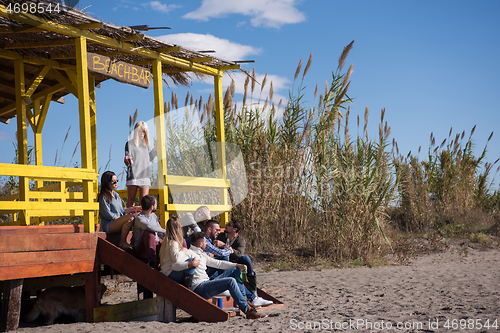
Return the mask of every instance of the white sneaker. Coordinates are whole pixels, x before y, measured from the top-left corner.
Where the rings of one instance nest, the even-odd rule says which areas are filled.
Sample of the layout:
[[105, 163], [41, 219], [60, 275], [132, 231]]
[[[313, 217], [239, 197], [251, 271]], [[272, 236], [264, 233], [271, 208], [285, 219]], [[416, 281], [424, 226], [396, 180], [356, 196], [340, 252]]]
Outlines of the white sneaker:
[[248, 303], [255, 307], [262, 306], [267, 306], [273, 304], [273, 302], [268, 300], [266, 300], [260, 297], [256, 297]]
[[229, 291], [230, 290], [227, 290], [217, 295], [219, 297], [231, 297], [231, 295]]

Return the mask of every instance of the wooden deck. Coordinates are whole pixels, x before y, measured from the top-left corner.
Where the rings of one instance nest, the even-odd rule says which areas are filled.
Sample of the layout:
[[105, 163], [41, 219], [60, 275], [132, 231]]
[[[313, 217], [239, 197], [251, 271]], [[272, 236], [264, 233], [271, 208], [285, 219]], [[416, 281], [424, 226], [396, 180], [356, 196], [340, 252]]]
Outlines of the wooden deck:
[[[0, 331], [6, 331], [8, 327], [16, 329], [19, 322], [20, 304], [20, 298], [24, 279], [45, 277], [84, 273], [85, 277], [87, 309], [86, 316], [88, 322], [93, 322], [93, 309], [99, 306], [98, 296], [99, 274], [100, 264], [106, 264], [139, 283], [156, 294], [171, 302], [174, 306], [184, 310], [200, 321], [211, 322], [228, 321], [230, 314], [159, 272], [106, 240], [106, 234], [101, 232], [89, 233], [83, 233], [83, 226], [63, 225], [65, 226], [34, 226], [0, 227], [0, 281], [3, 285], [3, 300], [0, 321], [7, 326], [0, 326]], [[258, 294], [276, 303], [276, 307], [286, 306], [283, 303], [259, 289]]]

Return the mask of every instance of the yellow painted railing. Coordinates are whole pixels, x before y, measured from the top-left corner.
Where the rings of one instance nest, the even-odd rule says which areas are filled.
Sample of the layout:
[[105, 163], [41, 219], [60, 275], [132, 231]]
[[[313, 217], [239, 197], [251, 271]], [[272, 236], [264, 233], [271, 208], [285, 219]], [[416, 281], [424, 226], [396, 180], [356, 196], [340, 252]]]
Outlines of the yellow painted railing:
[[[165, 177], [169, 192], [172, 193], [177, 193], [203, 190], [210, 189], [227, 189], [230, 185], [229, 179], [212, 178], [202, 177], [196, 177], [180, 176], [168, 175]], [[212, 212], [228, 212], [232, 207], [228, 204], [221, 204], [217, 205], [213, 204], [166, 204], [165, 209], [167, 212], [172, 213], [193, 212], [202, 205], [207, 206]], [[127, 189], [115, 191], [118, 192], [121, 198], [127, 198]], [[158, 195], [161, 191], [156, 188], [150, 188], [149, 194], [154, 195]]]
[[97, 182], [97, 173], [92, 169], [67, 168], [31, 165], [9, 164], [0, 164], [0, 175], [5, 176], [23, 177], [30, 181], [53, 181], [57, 183], [44, 186], [37, 189], [27, 191], [26, 200], [20, 201], [20, 193], [7, 196], [0, 197], [0, 214], [14, 214], [23, 211], [29, 211], [30, 221], [24, 221], [20, 220], [1, 224], [0, 225], [15, 225], [39, 223], [46, 221], [76, 216], [82, 216], [85, 211], [98, 211], [98, 204], [95, 199], [97, 193], [93, 193], [91, 202], [83, 202], [84, 197], [82, 191], [69, 192], [68, 188], [81, 185], [85, 182]]

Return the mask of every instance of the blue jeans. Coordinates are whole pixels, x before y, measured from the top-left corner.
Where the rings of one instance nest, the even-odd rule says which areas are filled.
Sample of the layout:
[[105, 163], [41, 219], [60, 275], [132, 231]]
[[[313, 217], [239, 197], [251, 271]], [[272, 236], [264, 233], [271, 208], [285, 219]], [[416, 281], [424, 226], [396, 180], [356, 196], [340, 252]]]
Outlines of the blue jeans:
[[[251, 276], [255, 276], [256, 275], [254, 271], [252, 263], [250, 257], [246, 255], [242, 255], [235, 263], [243, 264], [247, 266], [247, 274]], [[207, 275], [212, 279], [222, 274], [224, 271], [220, 269], [216, 269], [212, 267], [207, 267]], [[228, 256], [217, 256], [219, 257], [215, 257], [215, 259], [226, 261], [230, 261]]]
[[203, 298], [208, 299], [225, 291], [228, 290], [242, 312], [246, 313], [248, 309], [248, 304], [245, 298], [255, 299], [255, 296], [240, 282], [237, 280], [241, 281], [241, 271], [236, 267], [226, 270], [226, 271], [212, 280], [205, 281], [198, 285], [194, 292]]
[[[184, 274], [194, 274], [196, 267], [192, 267], [181, 271], [177, 271], [173, 270], [168, 276], [170, 278], [180, 284], [182, 284], [184, 276]], [[191, 261], [195, 258], [189, 258], [185, 260], [187, 261]]]
[[247, 275], [254, 276], [256, 275], [254, 271], [250, 257], [246, 255], [242, 255], [236, 262], [236, 263], [243, 264], [247, 266]]
[[[222, 275], [225, 271], [222, 269], [218, 269], [211, 267], [207, 267], [207, 268], [206, 272], [210, 279], [212, 280], [218, 276]], [[229, 261], [229, 257], [227, 256], [216, 256], [213, 258], [219, 260], [224, 261]]]

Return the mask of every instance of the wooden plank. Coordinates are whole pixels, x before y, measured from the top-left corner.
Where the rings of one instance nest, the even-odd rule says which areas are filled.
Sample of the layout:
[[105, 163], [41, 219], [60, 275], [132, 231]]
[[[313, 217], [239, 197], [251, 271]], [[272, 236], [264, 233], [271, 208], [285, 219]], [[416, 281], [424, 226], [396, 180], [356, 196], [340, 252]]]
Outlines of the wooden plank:
[[23, 279], [19, 279], [15, 280], [9, 281], [4, 281], [3, 290], [3, 299], [1, 307], [0, 316], [0, 332], [12, 331], [17, 329], [19, 324], [20, 313], [21, 305], [21, 297], [23, 286]]
[[172, 280], [160, 272], [153, 269], [146, 264], [105, 240], [99, 237], [98, 244], [98, 255], [99, 261], [108, 265], [136, 281], [145, 287], [158, 295], [167, 299], [177, 307], [182, 309], [201, 321], [212, 322], [229, 321], [229, 314], [188, 289]]
[[24, 252], [43, 251], [72, 250], [70, 249], [88, 249], [95, 248], [96, 240], [96, 235], [89, 233], [70, 233], [68, 234], [47, 234], [25, 235], [20, 235], [0, 236], [0, 253]]
[[167, 175], [166, 178], [167, 185], [172, 186], [195, 186], [211, 188], [226, 188], [230, 186], [230, 182], [229, 179], [216, 178], [200, 177], [179, 176], [171, 175]]
[[48, 179], [56, 181], [65, 180], [63, 181], [80, 180], [88, 180], [97, 181], [98, 175], [95, 170], [91, 169], [57, 167], [49, 166], [27, 165], [16, 164], [0, 163], [0, 175], [21, 176], [27, 177], [31, 179], [37, 178], [44, 179]]
[[70, 262], [62, 263], [56, 263], [36, 265], [14, 266], [9, 269], [0, 269], [0, 280], [10, 280], [24, 278], [29, 278], [50, 276], [70, 274], [92, 272], [94, 268], [95, 260], [91, 261]]
[[123, 303], [114, 305], [104, 306], [93, 309], [94, 322], [115, 322], [134, 319], [143, 317], [153, 315], [157, 313], [157, 298], [151, 298], [149, 299]]
[[69, 210], [67, 209], [78, 210], [89, 210], [93, 211], [99, 209], [99, 202], [64, 202], [66, 203], [52, 201], [46, 202], [22, 201], [18, 201], [12, 202], [0, 201], [0, 211], [5, 210], [33, 210], [44, 211], [50, 213], [50, 211], [58, 211], [62, 209]]
[[135, 85], [144, 88], [148, 88], [151, 82], [151, 71], [147, 68], [134, 65], [121, 61], [116, 61], [108, 57], [102, 55], [88, 52], [87, 54], [88, 70], [94, 73], [97, 73], [113, 79], [119, 82]]
[[52, 287], [59, 286], [64, 286], [68, 287], [85, 285], [85, 274], [75, 274], [71, 275], [54, 276], [35, 278], [30, 278], [24, 279], [23, 292], [28, 292], [33, 296], [37, 290], [41, 290]]
[[53, 47], [62, 46], [66, 46], [71, 45], [74, 43], [73, 39], [64, 39], [60, 40], [56, 40], [40, 42], [36, 42], [16, 43], [12, 43], [4, 46], [4, 49], [13, 49], [34, 48]]
[[0, 227], [0, 236], [15, 235], [45, 234], [70, 233], [76, 233], [83, 232], [83, 225], [50, 225], [46, 226], [5, 226]]
[[160, 322], [168, 323], [172, 322], [176, 322], [176, 309], [174, 305], [168, 300], [158, 295], [157, 300], [157, 320]]
[[94, 263], [94, 268], [92, 272], [85, 273], [85, 286], [86, 286], [85, 290], [86, 294], [86, 321], [90, 323], [93, 322], [93, 309], [99, 307], [100, 298], [99, 297], [99, 282], [100, 284], [99, 272], [97, 262]]
[[95, 249], [84, 249], [82, 250], [69, 250], [49, 251], [27, 252], [0, 253], [0, 269], [5, 269], [9, 267], [40, 264], [59, 263], [69, 262], [88, 261], [95, 259]]
[[[199, 206], [200, 208], [200, 204], [167, 204], [167, 209], [170, 213], [172, 211], [181, 212], [194, 212]], [[214, 205], [208, 204], [204, 206], [207, 206], [211, 212], [226, 212], [231, 210], [233, 206], [229, 205]]]

